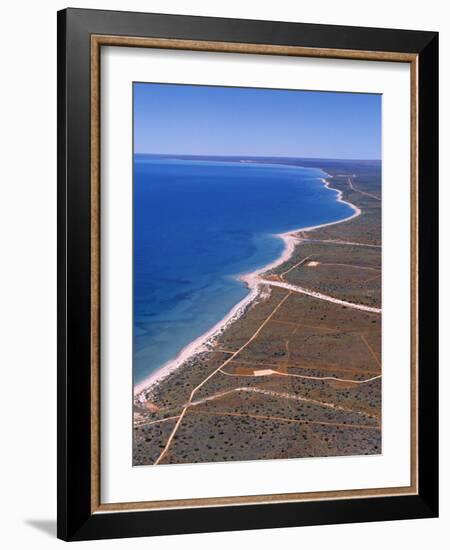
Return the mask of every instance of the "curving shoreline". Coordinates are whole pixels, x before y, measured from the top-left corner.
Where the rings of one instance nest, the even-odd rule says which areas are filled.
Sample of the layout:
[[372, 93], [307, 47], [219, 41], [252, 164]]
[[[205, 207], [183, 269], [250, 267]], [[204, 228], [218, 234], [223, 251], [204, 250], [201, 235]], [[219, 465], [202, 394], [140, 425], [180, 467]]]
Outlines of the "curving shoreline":
[[310, 231], [324, 227], [341, 223], [348, 221], [360, 215], [361, 211], [357, 206], [343, 199], [343, 192], [330, 186], [330, 180], [333, 176], [321, 170], [326, 174], [326, 178], [319, 178], [325, 187], [336, 192], [337, 196], [336, 201], [346, 204], [352, 208], [353, 213], [343, 219], [314, 226], [300, 227], [287, 232], [274, 235], [284, 240], [284, 249], [282, 254], [272, 262], [253, 272], [237, 276], [240, 280], [245, 282], [250, 291], [242, 300], [231, 309], [229, 313], [206, 332], [191, 342], [180, 351], [175, 358], [167, 362], [141, 382], [133, 387], [134, 395], [137, 396], [143, 392], [147, 393], [171, 373], [193, 357], [208, 350], [216, 338], [245, 313], [249, 306], [255, 303], [257, 299], [261, 297], [263, 282], [260, 278], [261, 275], [281, 265], [289, 260], [302, 239], [295, 235], [301, 231]]

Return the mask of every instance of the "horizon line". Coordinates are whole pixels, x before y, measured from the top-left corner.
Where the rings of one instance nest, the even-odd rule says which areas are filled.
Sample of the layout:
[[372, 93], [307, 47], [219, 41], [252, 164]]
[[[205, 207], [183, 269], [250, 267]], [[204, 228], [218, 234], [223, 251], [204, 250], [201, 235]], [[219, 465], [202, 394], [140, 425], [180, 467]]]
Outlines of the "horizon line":
[[289, 159], [319, 160], [368, 161], [376, 161], [381, 162], [382, 158], [364, 158], [330, 157], [293, 156], [271, 155], [258, 155], [224, 154], [212, 154], [190, 153], [158, 153], [138, 152], [134, 152], [133, 155], [142, 155], [172, 157], [209, 157], [232, 158], [250, 159], [255, 158], [266, 158]]

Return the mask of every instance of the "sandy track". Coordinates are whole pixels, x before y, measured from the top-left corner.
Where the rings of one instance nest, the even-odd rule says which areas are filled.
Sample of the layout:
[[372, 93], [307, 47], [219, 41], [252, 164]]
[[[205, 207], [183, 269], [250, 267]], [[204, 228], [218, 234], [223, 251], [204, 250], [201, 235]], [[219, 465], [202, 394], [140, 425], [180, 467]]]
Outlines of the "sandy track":
[[364, 416], [371, 418], [377, 418], [376, 416], [360, 411], [356, 411], [352, 409], [339, 405], [297, 395], [298, 394], [292, 394], [285, 392], [277, 392], [273, 390], [268, 390], [261, 388], [248, 387], [244, 386], [221, 392], [189, 403], [189, 407], [197, 406], [204, 403], [227, 396], [227, 395], [238, 392], [247, 392], [260, 394], [278, 398], [310, 403], [323, 407]]
[[381, 201], [381, 198], [373, 194], [368, 192], [362, 191], [359, 189], [354, 187], [353, 183], [350, 177], [348, 177], [348, 183], [350, 188], [354, 191], [361, 194], [372, 198], [378, 201]]
[[[367, 379], [361, 380], [349, 379], [345, 379], [337, 377], [325, 376], [327, 377], [312, 376], [295, 374], [285, 373], [272, 369], [272, 373], [265, 376], [280, 375], [278, 376], [293, 377], [321, 381], [337, 381], [346, 383], [357, 384], [362, 384], [370, 382], [379, 378], [381, 378], [381, 375], [377, 375]], [[234, 377], [259, 377], [262, 375], [248, 374], [236, 374], [227, 372], [220, 369], [219, 373], [226, 375]]]
[[316, 425], [330, 426], [342, 428], [355, 429], [370, 429], [379, 430], [382, 428], [378, 425], [366, 424], [347, 424], [335, 422], [306, 420], [292, 419], [284, 417], [252, 414], [248, 413], [225, 412], [219, 411], [215, 412], [209, 411], [196, 411], [191, 413], [193, 414], [209, 416], [220, 416], [243, 417], [262, 419], [307, 425], [311, 424]]
[[288, 283], [263, 279], [261, 282], [268, 285], [286, 289], [292, 292], [307, 295], [319, 299], [358, 310], [380, 314], [382, 310], [381, 308], [377, 308], [343, 300], [329, 296], [319, 292], [310, 290], [299, 286]]

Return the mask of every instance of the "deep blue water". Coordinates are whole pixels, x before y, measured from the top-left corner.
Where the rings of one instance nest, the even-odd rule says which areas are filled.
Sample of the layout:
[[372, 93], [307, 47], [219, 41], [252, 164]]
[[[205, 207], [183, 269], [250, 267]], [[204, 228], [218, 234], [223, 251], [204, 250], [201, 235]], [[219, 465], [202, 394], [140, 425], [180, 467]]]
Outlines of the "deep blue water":
[[319, 180], [325, 175], [320, 169], [282, 165], [159, 158], [135, 154], [134, 163], [134, 343], [133, 362], [134, 382], [138, 383], [175, 356], [183, 347], [210, 328], [247, 294], [248, 290], [235, 276], [261, 267], [277, 258], [283, 250], [283, 242], [272, 234], [346, 218], [353, 212], [349, 206], [336, 201], [336, 193], [324, 187]]

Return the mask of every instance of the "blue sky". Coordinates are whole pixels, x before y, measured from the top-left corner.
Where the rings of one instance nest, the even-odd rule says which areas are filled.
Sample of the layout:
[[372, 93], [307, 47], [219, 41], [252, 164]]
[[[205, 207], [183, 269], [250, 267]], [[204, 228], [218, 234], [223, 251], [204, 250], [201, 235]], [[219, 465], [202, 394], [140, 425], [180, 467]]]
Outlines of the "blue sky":
[[136, 153], [213, 155], [280, 156], [355, 159], [381, 159], [381, 95], [363, 94], [278, 90], [161, 84], [134, 83], [134, 145]]

